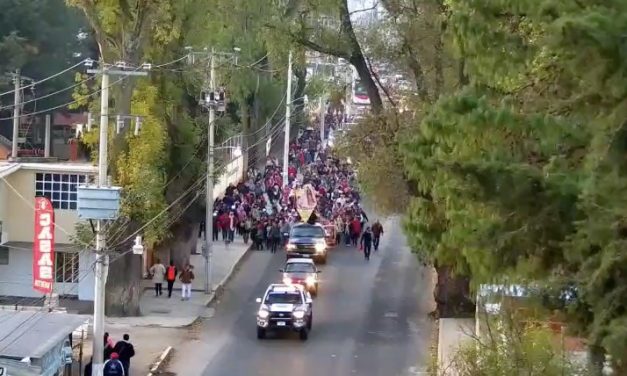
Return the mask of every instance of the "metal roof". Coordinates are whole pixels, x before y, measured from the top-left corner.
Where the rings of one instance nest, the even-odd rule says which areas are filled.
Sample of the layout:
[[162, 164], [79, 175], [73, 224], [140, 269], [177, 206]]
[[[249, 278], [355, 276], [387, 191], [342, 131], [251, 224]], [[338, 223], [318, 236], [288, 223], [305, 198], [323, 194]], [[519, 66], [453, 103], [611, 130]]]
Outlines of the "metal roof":
[[36, 359], [41, 358], [55, 346], [88, 320], [88, 316], [54, 312], [50, 313], [39, 311], [0, 311], [0, 358], [23, 358], [28, 357]]

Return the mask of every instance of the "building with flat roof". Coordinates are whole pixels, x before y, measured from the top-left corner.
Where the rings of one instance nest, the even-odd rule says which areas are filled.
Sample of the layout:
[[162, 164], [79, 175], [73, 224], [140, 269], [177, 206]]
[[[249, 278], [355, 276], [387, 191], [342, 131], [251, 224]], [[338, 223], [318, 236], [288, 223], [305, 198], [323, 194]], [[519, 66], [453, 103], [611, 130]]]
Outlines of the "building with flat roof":
[[4, 371], [3, 375], [20, 376], [43, 375], [47, 376], [63, 374], [65, 366], [69, 360], [67, 355], [72, 344], [72, 333], [85, 325], [89, 321], [86, 316], [62, 313], [49, 313], [41, 311], [0, 311], [0, 370]]
[[76, 225], [79, 221], [77, 209], [77, 185], [91, 181], [97, 173], [97, 168], [89, 163], [0, 162], [0, 296], [9, 297], [42, 298], [41, 294], [33, 289], [33, 250], [35, 213], [34, 208], [35, 197], [43, 196], [49, 198], [54, 208], [55, 232], [55, 266], [54, 293], [64, 297], [75, 297], [81, 300], [93, 300], [93, 272], [91, 266], [93, 262], [92, 252], [85, 246], [77, 246], [73, 240]]

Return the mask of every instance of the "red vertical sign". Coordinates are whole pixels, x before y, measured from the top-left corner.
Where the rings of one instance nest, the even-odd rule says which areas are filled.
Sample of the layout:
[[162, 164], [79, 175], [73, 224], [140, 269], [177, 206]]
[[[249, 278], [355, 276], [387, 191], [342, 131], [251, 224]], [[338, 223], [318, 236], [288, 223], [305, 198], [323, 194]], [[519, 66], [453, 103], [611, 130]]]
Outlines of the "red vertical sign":
[[50, 201], [44, 197], [37, 197], [35, 200], [35, 215], [34, 232], [33, 257], [33, 288], [42, 293], [47, 294], [52, 292], [55, 271], [54, 268], [54, 210]]

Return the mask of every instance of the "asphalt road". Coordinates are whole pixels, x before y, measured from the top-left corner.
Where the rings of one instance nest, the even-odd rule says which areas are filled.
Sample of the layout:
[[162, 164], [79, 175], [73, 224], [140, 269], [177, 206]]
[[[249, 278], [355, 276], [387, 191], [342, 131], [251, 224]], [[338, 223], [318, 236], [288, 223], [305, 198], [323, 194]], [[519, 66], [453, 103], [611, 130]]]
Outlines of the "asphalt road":
[[330, 376], [367, 375], [396, 376], [425, 375], [433, 322], [427, 317], [431, 309], [432, 290], [429, 272], [419, 264], [406, 246], [397, 219], [384, 222], [385, 233], [379, 251], [373, 254], [369, 262], [364, 259], [362, 253], [352, 247], [341, 246], [332, 250], [327, 265], [322, 265], [320, 292], [314, 300], [314, 322], [308, 341], [302, 343], [295, 334], [261, 340], [256, 339], [255, 315], [258, 308], [254, 298], [261, 297], [269, 283], [280, 282], [281, 275], [278, 271], [285, 259], [283, 253], [253, 252], [227, 287], [223, 296], [205, 320], [191, 330], [189, 343], [177, 350], [169, 370], [178, 375], [235, 376], [269, 375]]

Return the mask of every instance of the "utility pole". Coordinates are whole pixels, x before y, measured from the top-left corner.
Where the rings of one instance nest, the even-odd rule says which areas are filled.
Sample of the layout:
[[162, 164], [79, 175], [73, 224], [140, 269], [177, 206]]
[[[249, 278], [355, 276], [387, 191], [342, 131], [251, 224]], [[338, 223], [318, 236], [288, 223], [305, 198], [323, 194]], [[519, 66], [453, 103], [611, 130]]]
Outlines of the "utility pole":
[[[213, 221], [214, 201], [213, 193], [214, 189], [214, 163], [215, 109], [215, 105], [210, 102], [209, 107], [208, 142], [207, 165], [206, 190], [205, 236], [206, 249], [205, 266], [205, 293], [210, 294], [213, 289], [211, 284], [213, 267], [212, 266]], [[212, 47], [210, 58], [209, 93], [214, 93], [215, 87], [215, 51]]]
[[14, 107], [13, 120], [12, 143], [12, 157], [15, 161], [18, 157], [18, 138], [19, 134], [20, 114], [21, 92], [21, 79], [20, 70], [16, 69], [14, 76]]
[[[94, 273], [95, 277], [94, 290], [93, 344], [93, 366], [94, 376], [102, 376], [103, 372], [104, 339], [105, 311], [105, 290], [109, 264], [109, 257], [106, 251], [106, 235], [103, 230], [104, 220], [98, 219], [96, 223], [96, 259]], [[101, 69], [88, 69], [87, 73], [101, 75], [101, 103], [99, 133], [98, 182], [98, 187], [105, 187], [109, 185], [107, 172], [108, 168], [108, 137], [110, 76], [114, 75], [123, 76], [147, 76], [151, 65], [143, 64], [142, 71], [136, 70], [112, 69], [104, 63]], [[118, 62], [115, 66], [119, 68], [126, 68], [126, 63]], [[94, 63], [90, 59], [88, 66]]]
[[[216, 69], [216, 59], [218, 56], [233, 57], [237, 63], [237, 55], [241, 51], [237, 47], [233, 47], [234, 52], [216, 52], [213, 47], [209, 52], [209, 85], [200, 101], [200, 105], [208, 108], [209, 115], [208, 134], [207, 169], [205, 200], [206, 205], [205, 220], [205, 236], [203, 250], [205, 257], [205, 275], [204, 288], [206, 295], [213, 292], [212, 278], [213, 270], [212, 258], [213, 254], [213, 249], [212, 245], [213, 239], [214, 184], [215, 164], [214, 158], [215, 152], [215, 116], [216, 108], [220, 111], [224, 111], [225, 97], [224, 91], [217, 92], [215, 83]], [[207, 52], [207, 48], [202, 52], [193, 52], [191, 47], [184, 48], [189, 51], [188, 58], [189, 63], [194, 64], [196, 55], [200, 54], [205, 55]]]
[[320, 139], [322, 144], [324, 145], [325, 135], [325, 118], [326, 114], [325, 107], [325, 100], [323, 96], [321, 96], [319, 100], [320, 102]]
[[[103, 224], [103, 220], [97, 220], [96, 225], [96, 260], [94, 272], [95, 276], [94, 291], [93, 345], [93, 365], [96, 376], [102, 375], [104, 359], [104, 345], [103, 340], [104, 336], [105, 300], [105, 288], [108, 271], [109, 262], [109, 258], [105, 252], [105, 235], [102, 230]], [[98, 180], [97, 185], [101, 187], [107, 185], [108, 149], [108, 127], [109, 75], [106, 68], [103, 66], [101, 81], [101, 102], [99, 134]]]
[[284, 140], [283, 163], [283, 186], [289, 185], [288, 172], [289, 155], [290, 135], [290, 127], [292, 96], [291, 92], [292, 74], [292, 52], [290, 49], [288, 60], [288, 75], [287, 79], [286, 100], [286, 108], [285, 125]]

